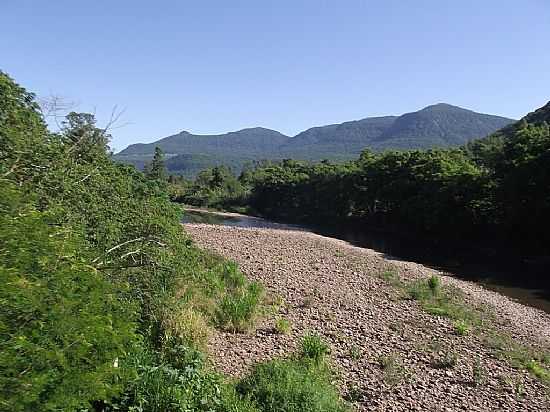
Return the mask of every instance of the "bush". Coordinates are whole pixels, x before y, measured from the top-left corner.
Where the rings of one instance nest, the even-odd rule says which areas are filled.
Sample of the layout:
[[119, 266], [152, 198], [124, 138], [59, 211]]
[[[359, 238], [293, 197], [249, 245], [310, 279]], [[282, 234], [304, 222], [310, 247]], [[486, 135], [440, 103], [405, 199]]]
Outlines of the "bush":
[[0, 401], [3, 411], [33, 411], [74, 410], [88, 406], [90, 400], [107, 398], [117, 394], [133, 372], [121, 366], [130, 349], [139, 342], [136, 333], [137, 310], [136, 305], [117, 299], [117, 289], [99, 272], [89, 265], [85, 258], [87, 249], [80, 232], [48, 225], [53, 216], [36, 210], [11, 186], [0, 181], [0, 301], [2, 309], [0, 313]]
[[[170, 348], [171, 355], [149, 352], [142, 352], [135, 359], [138, 376], [129, 386], [124, 395], [114, 402], [104, 407], [106, 411], [174, 412], [202, 411], [207, 412], [258, 412], [256, 408], [248, 401], [241, 398], [232, 386], [224, 383], [220, 376], [212, 372], [206, 371], [203, 366], [203, 358], [198, 351], [177, 345]], [[173, 359], [179, 359], [179, 364], [174, 364]]]
[[330, 383], [330, 374], [327, 369], [317, 366], [309, 360], [274, 360], [269, 362], [257, 365], [253, 370], [251, 374], [237, 385], [237, 391], [255, 401], [262, 412], [343, 412], [349, 410]]

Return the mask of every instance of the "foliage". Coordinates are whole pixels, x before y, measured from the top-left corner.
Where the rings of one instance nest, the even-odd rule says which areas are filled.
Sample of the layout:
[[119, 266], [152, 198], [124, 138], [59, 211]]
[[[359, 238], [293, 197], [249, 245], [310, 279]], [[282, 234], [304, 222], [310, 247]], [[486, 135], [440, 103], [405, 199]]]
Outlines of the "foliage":
[[150, 163], [146, 164], [144, 170], [146, 177], [153, 180], [157, 180], [162, 181], [166, 179], [166, 169], [164, 161], [164, 155], [162, 151], [159, 147], [155, 147], [154, 155]]
[[14, 83], [7, 75], [0, 73], [0, 283], [0, 386], [0, 409], [13, 411], [57, 410], [182, 411], [251, 411], [255, 409], [218, 376], [204, 368], [200, 349], [205, 347], [210, 325], [224, 309], [221, 303], [227, 297], [242, 300], [246, 305], [244, 319], [249, 320], [259, 303], [260, 287], [249, 283], [235, 267], [196, 248], [180, 227], [181, 208], [170, 202], [163, 177], [160, 153], [147, 178], [132, 167], [113, 163], [107, 145], [109, 138], [107, 131], [96, 126], [94, 116], [70, 112], [58, 134], [48, 131], [32, 95]]
[[245, 204], [247, 193], [240, 181], [235, 177], [229, 168], [221, 166], [205, 170], [200, 173], [192, 184], [188, 186], [183, 190], [181, 195], [175, 198], [176, 201], [199, 207], [209, 207], [223, 209], [234, 209]]
[[86, 406], [89, 399], [105, 399], [117, 393], [131, 374], [131, 370], [116, 366], [139, 341], [135, 331], [137, 308], [134, 304], [117, 298], [117, 289], [95, 268], [89, 265], [90, 252], [82, 240], [81, 230], [52, 226], [48, 223], [56, 218], [49, 213], [37, 210], [28, 199], [21, 195], [15, 186], [0, 181], [0, 275], [2, 282], [0, 289], [1, 310], [0, 315], [0, 384], [2, 391], [0, 399], [1, 409], [13, 411], [40, 410], [74, 410]]
[[262, 215], [292, 221], [311, 221], [315, 222], [340, 221], [360, 222], [367, 226], [415, 234], [434, 241], [473, 242], [478, 246], [487, 241], [498, 247], [513, 247], [529, 255], [550, 253], [550, 170], [547, 166], [550, 161], [550, 105], [494, 135], [457, 149], [439, 149], [376, 153], [365, 150], [356, 161], [339, 164], [324, 162], [313, 164], [289, 160], [248, 171], [246, 178], [240, 181], [250, 194], [247, 202], [251, 209]]

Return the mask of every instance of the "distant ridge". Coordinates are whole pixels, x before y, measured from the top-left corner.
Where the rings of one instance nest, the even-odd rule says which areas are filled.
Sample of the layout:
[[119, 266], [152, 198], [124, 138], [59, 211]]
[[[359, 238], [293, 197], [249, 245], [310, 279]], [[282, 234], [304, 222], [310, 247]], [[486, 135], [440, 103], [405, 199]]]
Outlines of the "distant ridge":
[[310, 128], [292, 137], [287, 136], [274, 130], [260, 127], [249, 128], [223, 134], [211, 135], [195, 135], [185, 131], [148, 144], [132, 144], [114, 156], [115, 160], [133, 164], [139, 168], [153, 156], [155, 146], [161, 147], [167, 157], [167, 167], [171, 173], [179, 173], [190, 177], [205, 168], [223, 164], [233, 167], [237, 171], [241, 169], [243, 164], [252, 160], [290, 158], [315, 161], [324, 159], [337, 160], [347, 160], [355, 158], [366, 148], [378, 151], [390, 149], [423, 149], [437, 147], [450, 147], [462, 145], [473, 139], [483, 137], [512, 124], [514, 120], [498, 116], [479, 113], [445, 103], [440, 103], [423, 108], [418, 111], [396, 116], [372, 117], [354, 121]]

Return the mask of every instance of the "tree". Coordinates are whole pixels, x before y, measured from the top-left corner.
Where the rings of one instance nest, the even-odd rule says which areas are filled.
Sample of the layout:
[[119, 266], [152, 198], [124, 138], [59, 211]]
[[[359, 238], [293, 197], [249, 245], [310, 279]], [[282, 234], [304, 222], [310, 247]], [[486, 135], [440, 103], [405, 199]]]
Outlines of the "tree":
[[166, 180], [166, 169], [164, 161], [164, 155], [162, 151], [159, 147], [155, 147], [155, 152], [152, 160], [145, 168], [145, 173], [147, 177], [152, 180]]

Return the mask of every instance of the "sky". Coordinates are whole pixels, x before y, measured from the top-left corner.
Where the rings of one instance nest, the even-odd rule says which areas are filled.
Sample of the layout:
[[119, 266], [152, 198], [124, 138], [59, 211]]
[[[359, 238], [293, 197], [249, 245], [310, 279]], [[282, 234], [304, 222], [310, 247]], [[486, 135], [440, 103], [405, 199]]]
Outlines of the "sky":
[[117, 151], [135, 142], [149, 142], [184, 130], [198, 134], [221, 133], [260, 125], [292, 136], [310, 127], [380, 115], [400, 115], [441, 101], [481, 112], [519, 118], [550, 100], [550, 0], [415, 0], [333, 0], [164, 1], [118, 0], [74, 1], [2, 0], [0, 35], [0, 69], [41, 98], [58, 95], [76, 111], [95, 112], [100, 126], [106, 124], [114, 107], [124, 111], [112, 133], [112, 147]]

